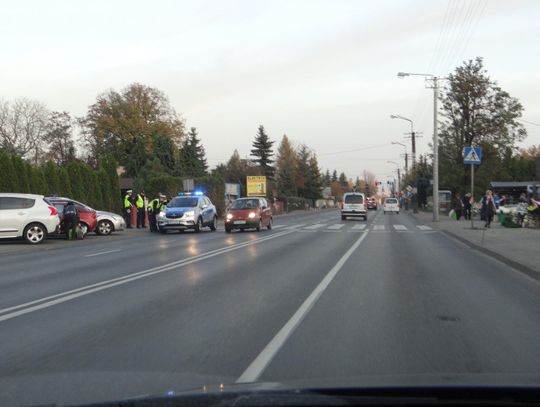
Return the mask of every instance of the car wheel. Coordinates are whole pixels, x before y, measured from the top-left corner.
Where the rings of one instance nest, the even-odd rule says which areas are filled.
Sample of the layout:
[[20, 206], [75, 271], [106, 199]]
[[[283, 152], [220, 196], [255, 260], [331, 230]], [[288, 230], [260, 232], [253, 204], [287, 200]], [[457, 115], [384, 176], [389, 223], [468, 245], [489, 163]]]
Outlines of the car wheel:
[[269, 222], [267, 226], [267, 229], [270, 230], [272, 229], [273, 218], [271, 218], [270, 217]]
[[203, 226], [202, 218], [199, 217], [197, 221], [197, 223], [194, 229], [196, 233], [200, 233]]
[[42, 242], [46, 236], [46, 231], [42, 224], [36, 223], [32, 223], [25, 228], [23, 236], [27, 243], [34, 244], [38, 244]]
[[216, 231], [217, 229], [217, 218], [215, 215], [212, 222], [210, 225], [211, 232], [212, 231]]
[[256, 231], [260, 232], [258, 231], [261, 231], [262, 227], [262, 221], [260, 218], [257, 226], [256, 229]]
[[231, 233], [231, 228], [229, 228], [225, 227], [225, 232], [227, 233]]
[[100, 235], [109, 235], [113, 232], [114, 228], [113, 223], [108, 220], [104, 220], [99, 222], [96, 229], [96, 233]]

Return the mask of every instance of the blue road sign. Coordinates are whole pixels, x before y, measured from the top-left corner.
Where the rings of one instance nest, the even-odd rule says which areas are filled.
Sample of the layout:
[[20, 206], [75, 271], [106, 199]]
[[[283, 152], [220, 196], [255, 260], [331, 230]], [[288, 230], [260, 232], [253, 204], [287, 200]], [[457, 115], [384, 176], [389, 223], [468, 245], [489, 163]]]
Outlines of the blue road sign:
[[481, 162], [482, 151], [481, 147], [464, 147], [463, 151], [464, 163], [465, 164], [480, 164]]

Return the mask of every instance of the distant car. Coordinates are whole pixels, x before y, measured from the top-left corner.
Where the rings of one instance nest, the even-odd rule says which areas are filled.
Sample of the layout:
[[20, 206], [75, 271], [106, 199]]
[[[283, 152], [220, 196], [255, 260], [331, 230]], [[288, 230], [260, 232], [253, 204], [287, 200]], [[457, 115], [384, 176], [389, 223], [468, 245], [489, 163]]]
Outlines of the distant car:
[[363, 193], [355, 192], [352, 192], [343, 194], [343, 200], [341, 212], [341, 219], [344, 220], [348, 217], [362, 217], [367, 221], [367, 204], [365, 196]]
[[378, 207], [378, 206], [376, 198], [372, 197], [368, 198], [367, 199], [367, 207], [368, 209], [372, 209], [376, 210]]
[[68, 198], [62, 197], [47, 197], [46, 200], [55, 206], [61, 216], [63, 216], [63, 212], [64, 208], [67, 204], [70, 201], [74, 202], [75, 206], [79, 212], [80, 219], [79, 223], [83, 236], [85, 236], [90, 232], [95, 231], [97, 224], [97, 214], [95, 210], [88, 206], [82, 203]]
[[249, 198], [240, 198], [235, 200], [229, 209], [225, 219], [225, 232], [229, 233], [234, 230], [254, 229], [258, 231], [265, 227], [269, 230], [272, 229], [273, 218], [271, 209], [265, 198], [259, 198], [251, 197]]
[[385, 198], [383, 205], [383, 210], [384, 214], [389, 213], [394, 213], [399, 214], [399, 202], [397, 198]]
[[203, 194], [197, 192], [195, 193], [182, 193], [171, 199], [164, 209], [158, 214], [158, 228], [161, 233], [165, 234], [169, 230], [177, 230], [181, 232], [191, 229], [199, 233], [203, 227], [209, 227], [211, 231], [217, 230], [217, 212], [215, 207], [209, 198]]
[[29, 244], [37, 244], [42, 242], [49, 235], [59, 232], [60, 218], [57, 209], [45, 200], [44, 196], [31, 194], [5, 193], [0, 193], [0, 238], [24, 238]]
[[109, 235], [113, 232], [118, 231], [122, 231], [126, 226], [125, 220], [121, 215], [105, 211], [100, 211], [96, 211], [97, 219], [97, 225], [95, 230], [96, 234], [103, 235]]

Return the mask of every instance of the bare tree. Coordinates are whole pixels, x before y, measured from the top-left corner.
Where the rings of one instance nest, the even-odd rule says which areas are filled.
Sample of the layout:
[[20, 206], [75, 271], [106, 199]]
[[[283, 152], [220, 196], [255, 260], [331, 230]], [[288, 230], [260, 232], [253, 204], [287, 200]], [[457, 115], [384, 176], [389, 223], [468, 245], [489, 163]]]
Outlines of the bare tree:
[[47, 144], [48, 150], [45, 154], [45, 158], [55, 161], [58, 165], [63, 166], [75, 159], [75, 147], [73, 137], [73, 121], [69, 113], [64, 111], [65, 112], [52, 112], [49, 117], [46, 130], [43, 139]]
[[46, 106], [38, 101], [23, 98], [17, 99], [11, 103], [4, 101], [0, 102], [0, 147], [5, 150], [29, 159], [36, 163], [40, 161], [42, 157], [44, 144], [43, 139], [46, 129], [48, 112]]

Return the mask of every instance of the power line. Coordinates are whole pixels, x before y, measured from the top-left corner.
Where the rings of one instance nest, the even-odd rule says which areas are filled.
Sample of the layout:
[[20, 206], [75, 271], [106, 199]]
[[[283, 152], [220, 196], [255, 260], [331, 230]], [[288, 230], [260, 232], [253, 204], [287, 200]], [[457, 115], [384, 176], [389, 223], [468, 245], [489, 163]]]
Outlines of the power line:
[[532, 125], [536, 126], [540, 126], [540, 123], [532, 122], [527, 120], [521, 119], [517, 119], [517, 121], [519, 121]]
[[348, 153], [353, 152], [362, 151], [379, 148], [386, 147], [392, 144], [388, 143], [385, 143], [387, 144], [384, 144], [372, 146], [362, 148], [346, 150], [339, 151], [326, 153], [320, 153], [316, 155], [321, 156], [340, 154]]

